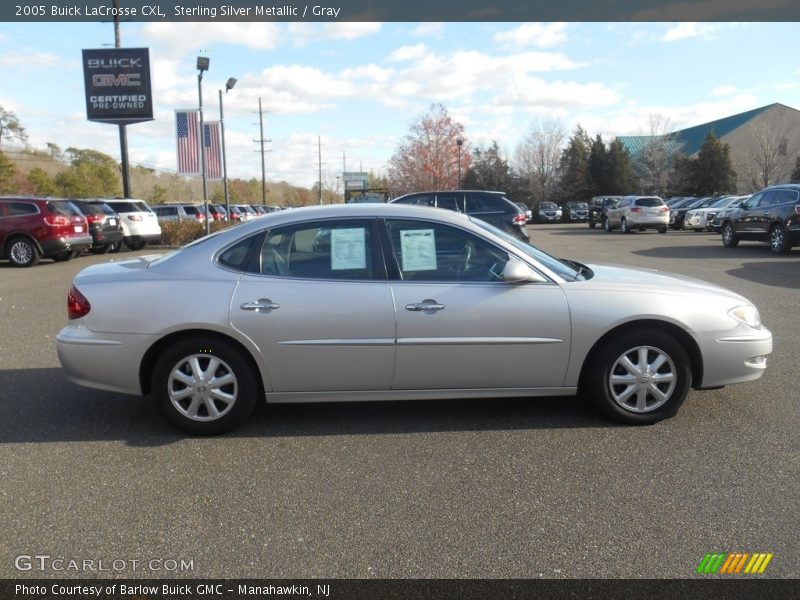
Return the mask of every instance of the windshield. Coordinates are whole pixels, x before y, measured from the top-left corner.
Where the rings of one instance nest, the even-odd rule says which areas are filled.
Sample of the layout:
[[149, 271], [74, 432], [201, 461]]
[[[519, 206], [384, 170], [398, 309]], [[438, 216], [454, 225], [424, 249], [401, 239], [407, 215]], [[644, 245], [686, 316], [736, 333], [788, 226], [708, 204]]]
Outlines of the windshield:
[[546, 267], [564, 279], [570, 281], [577, 278], [579, 271], [572, 266], [527, 243], [522, 241], [484, 221], [470, 217], [471, 221], [482, 228], [494, 234]]

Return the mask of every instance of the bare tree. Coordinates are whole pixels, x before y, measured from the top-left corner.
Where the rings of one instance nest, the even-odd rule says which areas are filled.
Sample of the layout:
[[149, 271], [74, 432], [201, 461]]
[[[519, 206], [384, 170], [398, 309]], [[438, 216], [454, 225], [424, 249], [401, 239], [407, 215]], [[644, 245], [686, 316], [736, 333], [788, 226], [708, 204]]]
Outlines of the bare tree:
[[532, 122], [522, 141], [517, 147], [515, 157], [515, 168], [523, 178], [529, 181], [534, 202], [538, 202], [550, 199], [557, 187], [559, 178], [559, 163], [566, 136], [564, 123], [557, 119], [545, 119]]
[[672, 125], [671, 121], [663, 115], [652, 113], [647, 116], [644, 135], [646, 140], [642, 149], [633, 158], [634, 170], [639, 174], [641, 191], [646, 194], [663, 195], [668, 187], [669, 173], [679, 149], [674, 134], [670, 132]]
[[785, 113], [776, 112], [765, 114], [751, 122], [747, 127], [749, 138], [746, 145], [749, 151], [744, 155], [741, 150], [734, 160], [736, 169], [744, 186], [750, 191], [756, 191], [773, 184], [789, 181], [794, 165], [795, 158], [800, 150], [800, 132], [796, 128], [796, 120]]
[[0, 106], [0, 145], [4, 139], [16, 139], [23, 144], [27, 144], [28, 138], [26, 130], [20, 123], [15, 113]]

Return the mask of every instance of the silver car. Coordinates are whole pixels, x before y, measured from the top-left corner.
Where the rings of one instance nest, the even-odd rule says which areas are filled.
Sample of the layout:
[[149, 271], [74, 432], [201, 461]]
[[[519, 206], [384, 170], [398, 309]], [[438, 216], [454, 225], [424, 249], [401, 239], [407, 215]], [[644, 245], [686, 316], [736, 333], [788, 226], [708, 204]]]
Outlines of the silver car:
[[761, 324], [758, 310], [739, 294], [698, 280], [647, 270], [597, 265], [557, 259], [480, 220], [450, 211], [395, 204], [348, 204], [278, 212], [201, 239], [170, 254], [90, 266], [76, 276], [68, 296], [68, 324], [57, 336], [58, 355], [69, 378], [78, 384], [128, 394], [152, 394], [169, 422], [189, 434], [220, 434], [247, 418], [257, 401], [280, 402], [567, 396], [582, 391], [607, 415], [627, 423], [646, 425], [674, 415], [691, 389], [713, 388], [760, 378], [772, 348], [772, 334]]
[[635, 229], [642, 231], [648, 228], [656, 228], [659, 233], [666, 234], [669, 221], [670, 209], [660, 197], [654, 196], [625, 196], [617, 204], [606, 209], [604, 217], [604, 227], [607, 232], [611, 232], [614, 228], [619, 228], [624, 233], [629, 233]]

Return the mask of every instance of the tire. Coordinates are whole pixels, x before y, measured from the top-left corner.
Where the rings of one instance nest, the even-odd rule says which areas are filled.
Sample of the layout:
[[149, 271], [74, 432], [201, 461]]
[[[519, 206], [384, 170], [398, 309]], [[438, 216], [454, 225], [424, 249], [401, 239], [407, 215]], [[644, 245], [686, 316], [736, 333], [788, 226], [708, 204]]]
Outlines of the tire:
[[791, 246], [788, 242], [785, 229], [783, 225], [779, 223], [775, 223], [769, 230], [769, 240], [770, 248], [773, 253], [781, 255], [789, 253], [791, 250]]
[[127, 247], [132, 251], [136, 251], [140, 250], [145, 247], [146, 243], [144, 240], [138, 239], [134, 239], [132, 240], [125, 240], [124, 242]]
[[610, 222], [608, 218], [604, 218], [603, 221], [603, 227], [605, 231], [609, 233], [612, 232], [612, 227]]
[[[248, 418], [254, 409], [260, 385], [248, 358], [241, 350], [229, 342], [212, 338], [193, 338], [183, 340], [168, 348], [159, 358], [152, 373], [151, 382], [152, 394], [164, 418], [178, 429], [190, 435], [217, 435], [228, 431]], [[210, 376], [212, 380], [225, 378], [224, 382], [208, 385]]]
[[94, 254], [104, 254], [108, 253], [111, 248], [111, 246], [107, 244], [105, 245], [97, 246], [91, 248], [91, 252]]
[[623, 217], [621, 220], [620, 226], [621, 232], [626, 234], [631, 232], [631, 230], [629, 226], [628, 225], [627, 220]]
[[587, 391], [593, 405], [608, 416], [620, 422], [638, 425], [652, 424], [675, 415], [687, 397], [691, 382], [691, 373], [689, 357], [681, 344], [670, 335], [656, 329], [629, 330], [610, 340], [594, 358], [586, 377]]
[[123, 242], [121, 241], [120, 241], [112, 243], [109, 247], [109, 251], [112, 253], [117, 253], [121, 251], [123, 247]]
[[722, 226], [722, 241], [724, 246], [732, 248], [738, 246], [739, 240], [733, 227], [730, 222], [725, 222]]
[[595, 222], [590, 220], [588, 223], [590, 229], [594, 229], [596, 228], [596, 224]]
[[72, 260], [77, 254], [77, 250], [69, 250], [71, 251], [66, 251], [53, 255], [53, 259], [58, 262], [64, 262]]
[[41, 257], [35, 244], [29, 239], [22, 237], [12, 238], [7, 244], [5, 255], [13, 266], [23, 268], [35, 266], [39, 261]]
[[667, 226], [662, 226], [658, 228], [658, 233], [661, 234], [666, 234], [668, 229]]

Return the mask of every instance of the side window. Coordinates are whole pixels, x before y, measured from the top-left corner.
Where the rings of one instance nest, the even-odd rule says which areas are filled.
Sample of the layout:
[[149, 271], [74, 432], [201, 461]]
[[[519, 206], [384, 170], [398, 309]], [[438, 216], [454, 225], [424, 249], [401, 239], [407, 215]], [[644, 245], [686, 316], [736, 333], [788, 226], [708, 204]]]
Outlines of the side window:
[[401, 199], [396, 203], [403, 204], [425, 206], [433, 207], [435, 204], [434, 196], [431, 194], [414, 194], [414, 195]]
[[788, 189], [785, 189], [777, 191], [777, 195], [776, 204], [781, 204], [792, 203], [797, 202], [798, 196], [797, 191]]
[[[754, 208], [760, 205], [761, 200], [765, 195], [764, 191], [751, 196], [750, 198], [744, 201], [743, 205], [745, 205], [749, 208]], [[743, 209], [746, 206], [742, 206]]]
[[3, 203], [5, 210], [0, 215], [1, 216], [9, 217], [29, 215], [32, 214], [36, 214], [38, 211], [37, 207], [32, 203], [26, 202], [10, 202], [8, 203]]
[[468, 214], [492, 212], [505, 212], [507, 208], [502, 198], [493, 194], [475, 193], [467, 194], [466, 207]]
[[775, 205], [778, 198], [778, 193], [775, 191], [768, 191], [764, 192], [757, 205], [753, 205], [760, 208], [764, 208]]
[[320, 279], [372, 280], [377, 278], [375, 263], [375, 250], [372, 238], [372, 221], [368, 220], [331, 221], [278, 228], [269, 231], [260, 250], [257, 272], [263, 275]]
[[437, 207], [458, 212], [464, 212], [464, 194], [448, 192], [450, 193], [438, 193], [436, 196], [436, 205]]
[[393, 253], [402, 281], [460, 281], [487, 282], [496, 281], [508, 258], [508, 254], [485, 241], [469, 233], [450, 226], [429, 222], [397, 220], [387, 220], [387, 226]]

